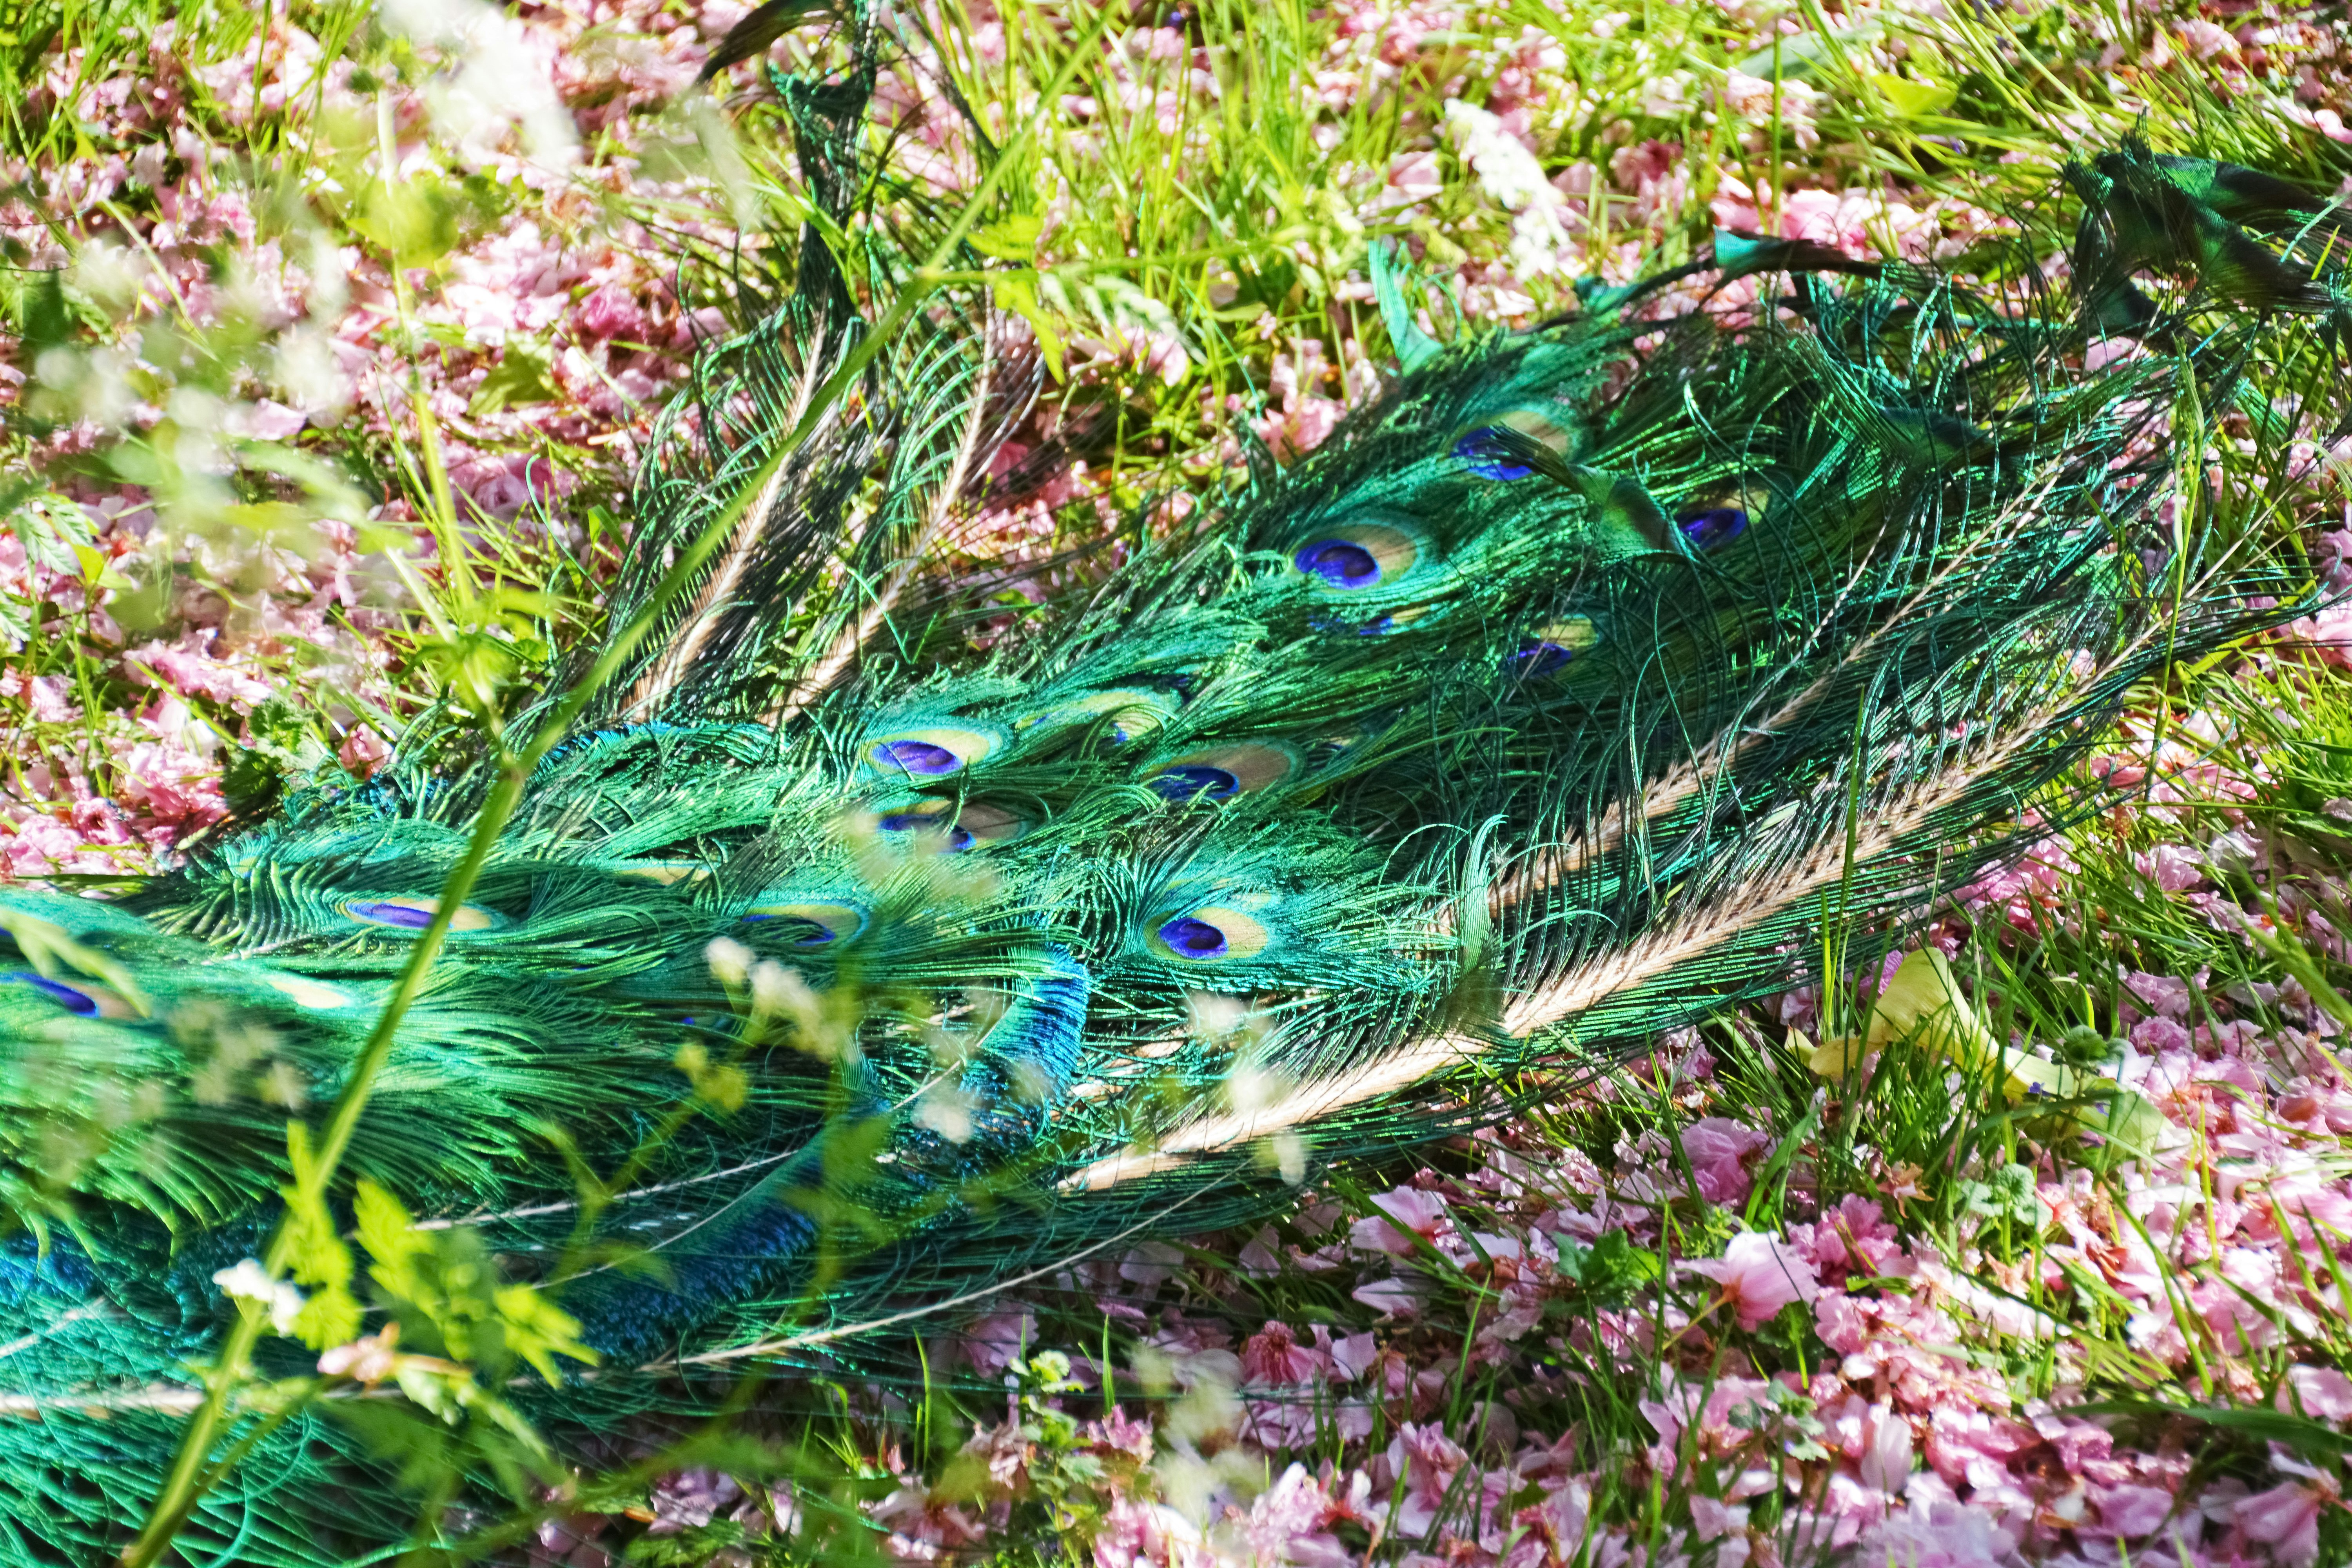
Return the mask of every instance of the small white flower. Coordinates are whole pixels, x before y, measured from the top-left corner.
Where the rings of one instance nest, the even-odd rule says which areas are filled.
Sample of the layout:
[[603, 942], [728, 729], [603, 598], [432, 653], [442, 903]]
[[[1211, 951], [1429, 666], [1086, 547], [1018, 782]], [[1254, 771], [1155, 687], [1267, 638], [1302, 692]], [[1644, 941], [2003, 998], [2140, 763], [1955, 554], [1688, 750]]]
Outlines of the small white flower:
[[939, 1085], [925, 1093], [915, 1104], [915, 1121], [954, 1144], [961, 1144], [970, 1140], [973, 1131], [972, 1113], [978, 1102], [970, 1092], [956, 1085]]
[[1292, 1084], [1288, 1076], [1267, 1067], [1258, 1059], [1245, 1058], [1235, 1063], [1228, 1073], [1225, 1085], [1228, 1101], [1234, 1111], [1246, 1116], [1278, 1104]]
[[1498, 115], [1458, 100], [1448, 100], [1444, 113], [1463, 161], [1475, 174], [1486, 195], [1514, 215], [1510, 250], [1514, 276], [1521, 281], [1562, 269], [1560, 257], [1570, 242], [1559, 220], [1566, 198], [1549, 182], [1530, 146], [1506, 128]]
[[1295, 1186], [1305, 1182], [1307, 1167], [1307, 1144], [1297, 1131], [1286, 1130], [1266, 1140], [1267, 1152], [1284, 1184]]
[[762, 960], [750, 972], [753, 1005], [757, 1011], [767, 1014], [789, 1011], [796, 1015], [807, 1015], [819, 1011], [814, 994], [797, 973], [771, 960]]
[[389, 1323], [379, 1333], [331, 1347], [320, 1356], [318, 1371], [325, 1376], [348, 1376], [363, 1384], [373, 1384], [393, 1374], [397, 1363], [398, 1323]]
[[1242, 998], [1208, 993], [1188, 993], [1188, 1034], [1193, 1037], [1207, 1040], [1221, 1039], [1241, 1028], [1247, 1020], [1249, 1009]]
[[725, 984], [734, 986], [743, 984], [753, 958], [751, 951], [741, 943], [722, 936], [712, 941], [706, 948], [705, 957], [713, 975]]
[[211, 1276], [214, 1283], [233, 1300], [255, 1301], [267, 1309], [273, 1330], [281, 1334], [290, 1332], [306, 1302], [302, 1292], [290, 1282], [272, 1279], [259, 1260], [248, 1258]]
[[390, 26], [418, 42], [438, 47], [450, 67], [425, 85], [436, 123], [478, 159], [501, 142], [510, 128], [519, 129], [533, 163], [558, 172], [570, 169], [581, 156], [576, 127], [554, 84], [550, 51], [522, 23], [481, 0], [394, 0], [383, 8]]

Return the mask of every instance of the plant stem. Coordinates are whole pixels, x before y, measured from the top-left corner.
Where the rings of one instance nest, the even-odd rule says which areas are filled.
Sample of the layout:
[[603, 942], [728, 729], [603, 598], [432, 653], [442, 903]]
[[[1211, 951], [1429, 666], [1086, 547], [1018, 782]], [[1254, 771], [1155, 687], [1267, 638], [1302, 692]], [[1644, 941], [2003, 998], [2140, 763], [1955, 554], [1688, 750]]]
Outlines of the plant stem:
[[[684, 593], [710, 556], [733, 534], [741, 513], [801, 442], [919, 305], [953, 276], [944, 266], [972, 227], [1010, 163], [1000, 158], [880, 323], [864, 335], [769, 458], [676, 561], [635, 616], [556, 707], [522, 752], [505, 752], [498, 784], [478, 815], [464, 858], [446, 882], [431, 921], [419, 934], [401, 977], [337, 1102], [319, 1150], [316, 1170], [322, 1188], [331, 1182], [393, 1045], [399, 1023], [422, 990], [457, 911], [478, 878], [536, 766], [569, 732], [577, 715], [635, 652], [670, 602]], [[205, 1378], [206, 1398], [191, 1419], [144, 1528], [121, 1560], [126, 1568], [149, 1568], [160, 1559], [216, 1476], [207, 1476], [204, 1466], [266, 1320], [262, 1313], [243, 1313]], [[1059, 79], [1040, 100], [1040, 118], [1109, 19], [1108, 12], [1070, 53]], [[293, 1247], [293, 1235], [282, 1216], [263, 1263], [271, 1279], [283, 1273]]]

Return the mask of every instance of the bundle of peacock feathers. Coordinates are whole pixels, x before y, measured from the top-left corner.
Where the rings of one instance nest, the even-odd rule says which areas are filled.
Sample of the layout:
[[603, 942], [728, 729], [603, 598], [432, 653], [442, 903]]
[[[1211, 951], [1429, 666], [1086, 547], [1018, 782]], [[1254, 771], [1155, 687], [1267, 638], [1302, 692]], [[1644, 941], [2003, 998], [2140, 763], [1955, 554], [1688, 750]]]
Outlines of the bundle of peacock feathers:
[[[2026, 265], [1985, 286], [1786, 242], [1719, 236], [1713, 257], [1530, 331], [1431, 342], [1393, 271], [1377, 279], [1401, 373], [1318, 451], [1075, 566], [1067, 589], [975, 655], [965, 605], [923, 565], [1003, 490], [982, 476], [1039, 384], [981, 290], [876, 322], [855, 301], [918, 265], [842, 219], [902, 193], [856, 158], [872, 51], [838, 78], [781, 81], [815, 205], [793, 293], [752, 331], [709, 349], [645, 473], [608, 638], [562, 661], [499, 745], [429, 716], [373, 781], [321, 781], [173, 870], [110, 900], [10, 889], [0, 1191], [16, 1223], [0, 1256], [0, 1411], [1, 1561], [100, 1561], [121, 1553], [169, 1480], [190, 1560], [311, 1563], [457, 1527], [458, 1496], [404, 1494], [381, 1441], [393, 1405], [347, 1346], [398, 1321], [401, 1352], [510, 1368], [500, 1387], [409, 1386], [411, 1401], [498, 1395], [554, 1436], [692, 1404], [752, 1366], [862, 1364], [955, 1306], [1097, 1253], [1274, 1210], [1335, 1162], [1475, 1125], [1572, 1068], [1791, 984], [1819, 960], [1822, 926], [1888, 926], [1980, 871], [2026, 824], [2099, 802], [2076, 764], [2133, 685], [2296, 612], [2301, 586], [2201, 520], [2203, 443], [2226, 420], [2278, 447], [2324, 416], [2259, 390], [2333, 356], [2341, 247], [2326, 204], [2278, 180], [2127, 147], [2074, 173], [2083, 205], [2071, 293]], [[225, 1340], [243, 1357], [241, 1392], [206, 1398]]]

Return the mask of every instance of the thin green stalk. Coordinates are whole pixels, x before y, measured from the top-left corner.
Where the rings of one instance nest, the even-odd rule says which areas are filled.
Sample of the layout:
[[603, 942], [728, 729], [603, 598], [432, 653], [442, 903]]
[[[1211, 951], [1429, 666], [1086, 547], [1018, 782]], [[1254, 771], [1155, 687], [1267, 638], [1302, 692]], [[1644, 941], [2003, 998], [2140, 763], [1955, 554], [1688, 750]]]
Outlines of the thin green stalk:
[[[678, 558], [632, 620], [553, 710], [524, 751], [504, 752], [498, 783], [478, 816], [465, 856], [445, 884], [431, 921], [419, 934], [394, 991], [358, 1059], [320, 1143], [316, 1168], [322, 1186], [331, 1183], [393, 1046], [399, 1024], [423, 988], [454, 918], [478, 879], [537, 764], [567, 736], [579, 714], [635, 652], [668, 605], [685, 592], [709, 557], [731, 536], [745, 508], [897, 331], [950, 275], [942, 266], [970, 231], [1001, 180], [1005, 163], [997, 163], [881, 322], [860, 340], [768, 459]], [[216, 1476], [206, 1477], [204, 1465], [266, 1321], [260, 1313], [243, 1313], [205, 1378], [206, 1397], [190, 1422], [142, 1534], [121, 1558], [126, 1568], [147, 1568], [160, 1559]], [[275, 1280], [290, 1263], [294, 1234], [282, 1218], [263, 1262], [266, 1273]], [[1041, 116], [1108, 20], [1107, 16], [1070, 56], [1059, 80], [1039, 100]]]
[[[321, 1184], [332, 1181], [394, 1044], [398, 1025], [422, 989], [453, 919], [480, 875], [536, 764], [565, 737], [577, 715], [650, 630], [658, 613], [684, 590], [705, 561], [732, 531], [738, 518], [793, 445], [788, 442], [704, 531], [663, 579], [642, 610], [557, 707], [522, 752], [505, 754], [498, 783], [478, 817], [465, 857], [446, 882], [432, 921], [421, 933], [334, 1109], [316, 1157]], [[143, 1568], [156, 1561], [201, 1497], [199, 1479], [204, 1459], [266, 1319], [259, 1313], [245, 1313], [206, 1377], [208, 1397], [191, 1422], [145, 1529], [123, 1559], [126, 1568]], [[290, 1259], [294, 1235], [282, 1221], [262, 1262], [272, 1279], [282, 1274]]]

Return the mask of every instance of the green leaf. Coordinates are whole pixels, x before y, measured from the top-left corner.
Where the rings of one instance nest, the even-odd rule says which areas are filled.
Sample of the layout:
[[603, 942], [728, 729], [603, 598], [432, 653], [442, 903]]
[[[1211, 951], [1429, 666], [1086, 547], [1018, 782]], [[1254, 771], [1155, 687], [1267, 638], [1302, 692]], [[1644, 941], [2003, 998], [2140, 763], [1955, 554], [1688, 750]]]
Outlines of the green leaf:
[[1031, 326], [1050, 373], [1056, 381], [1065, 380], [1063, 321], [1043, 306], [1036, 289], [1037, 273], [1014, 271], [992, 278], [993, 291], [997, 303], [1021, 315]]
[[1017, 214], [980, 228], [971, 235], [971, 243], [974, 247], [989, 257], [1028, 263], [1034, 262], [1038, 240], [1043, 232], [1043, 221], [1039, 216], [1030, 214]]
[[48, 570], [80, 576], [86, 573], [83, 552], [95, 549], [96, 536], [88, 513], [63, 496], [44, 492], [26, 495], [20, 493], [8, 507], [5, 528], [22, 545], [28, 562]]
[[441, 1423], [425, 1418], [410, 1406], [393, 1401], [337, 1399], [320, 1402], [326, 1413], [357, 1436], [372, 1455], [394, 1467], [397, 1485], [411, 1491], [422, 1491], [450, 1469], [450, 1436]]
[[892, 1129], [888, 1116], [874, 1116], [835, 1124], [821, 1152], [821, 1163], [829, 1185], [846, 1188], [863, 1184], [876, 1175], [875, 1160], [886, 1145]]
[[373, 1261], [370, 1276], [390, 1294], [404, 1300], [415, 1300], [422, 1283], [415, 1268], [415, 1258], [433, 1250], [431, 1238], [415, 1229], [413, 1218], [396, 1198], [373, 1181], [362, 1177], [358, 1183], [353, 1205], [360, 1241]]
[[442, 181], [420, 176], [387, 189], [381, 182], [369, 181], [347, 218], [352, 228], [389, 255], [396, 266], [404, 268], [428, 266], [455, 247], [460, 238], [460, 201]]
[[579, 1342], [580, 1322], [526, 1284], [518, 1283], [499, 1287], [493, 1294], [499, 1314], [505, 1322], [507, 1345], [532, 1366], [551, 1386], [558, 1384], [562, 1379], [551, 1357], [561, 1354], [593, 1366], [599, 1363], [598, 1352]]
[[295, 1335], [311, 1349], [320, 1351], [357, 1337], [363, 1314], [350, 1288], [355, 1268], [325, 1203], [324, 1173], [320, 1171], [306, 1123], [294, 1120], [288, 1124], [288, 1152], [294, 1181], [280, 1190], [287, 1205], [286, 1235], [291, 1248], [289, 1276], [311, 1292], [292, 1328]]
[[477, 416], [494, 415], [510, 406], [555, 402], [562, 395], [552, 379], [551, 357], [543, 348], [516, 341], [506, 345], [499, 363], [488, 373], [469, 403], [469, 411]]
[[363, 1311], [357, 1299], [346, 1288], [331, 1286], [311, 1290], [292, 1324], [292, 1335], [313, 1351], [321, 1351], [357, 1339], [363, 1325]]
[[16, 334], [21, 340], [20, 355], [23, 363], [36, 366], [43, 351], [69, 344], [74, 338], [75, 314], [68, 302], [61, 271], [51, 268], [19, 285], [13, 301]]
[[727, 1550], [740, 1545], [748, 1538], [744, 1525], [732, 1520], [715, 1520], [706, 1525], [686, 1529], [674, 1535], [643, 1535], [629, 1543], [623, 1561], [645, 1568], [692, 1568], [713, 1561], [740, 1559], [743, 1554]]
[[2303, 1415], [2264, 1407], [2182, 1405], [2123, 1394], [2110, 1399], [2072, 1407], [2084, 1414], [2143, 1415], [2156, 1413], [2185, 1417], [2211, 1426], [2242, 1432], [2260, 1440], [2279, 1443], [2305, 1455], [2352, 1453], [2352, 1436]]
[[108, 612], [125, 631], [135, 636], [155, 630], [163, 625], [171, 614], [176, 575], [169, 560], [142, 567], [142, 577], [129, 579], [126, 586], [118, 590], [107, 605]]
[[1890, 73], [1875, 73], [1869, 79], [1897, 117], [1906, 119], [1921, 119], [1939, 113], [1954, 102], [1958, 95], [1957, 86], [1905, 77]]
[[460, 1418], [467, 1395], [475, 1390], [470, 1374], [465, 1368], [428, 1357], [404, 1355], [395, 1360], [394, 1379], [408, 1401], [454, 1426]]
[[740, 1110], [748, 1096], [748, 1078], [740, 1068], [729, 1064], [711, 1066], [704, 1047], [691, 1041], [677, 1051], [677, 1064], [688, 1079], [697, 1097], [727, 1115]]
[[1609, 1231], [1601, 1237], [1588, 1248], [1564, 1237], [1559, 1241], [1559, 1271], [1578, 1283], [1599, 1303], [1609, 1306], [1628, 1298], [1636, 1287], [1657, 1279], [1663, 1270], [1655, 1254], [1633, 1245], [1622, 1231]]
[[221, 509], [219, 514], [226, 521], [269, 542], [299, 553], [315, 541], [317, 516], [312, 510], [293, 501], [271, 500], [259, 502], [233, 504]]

